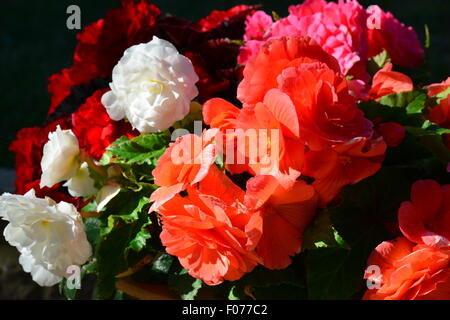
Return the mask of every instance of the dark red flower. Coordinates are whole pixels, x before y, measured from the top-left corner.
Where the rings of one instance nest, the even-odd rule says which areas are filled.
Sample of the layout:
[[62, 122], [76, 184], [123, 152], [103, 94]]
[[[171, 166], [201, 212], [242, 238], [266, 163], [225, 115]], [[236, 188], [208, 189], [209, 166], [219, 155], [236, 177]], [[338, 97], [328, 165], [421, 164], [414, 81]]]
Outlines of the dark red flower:
[[384, 140], [389, 147], [396, 147], [400, 145], [403, 141], [405, 137], [406, 133], [406, 129], [401, 125], [397, 123], [393, 122], [387, 122], [379, 125], [378, 132], [381, 136], [382, 135]]
[[56, 183], [53, 187], [49, 188], [48, 187], [40, 188], [39, 183], [40, 185], [40, 178], [34, 181], [26, 184], [25, 187], [26, 191], [34, 189], [36, 197], [41, 198], [49, 197], [56, 202], [60, 202], [62, 201], [67, 202], [73, 204], [79, 211], [90, 201], [83, 201], [83, 199], [79, 197], [73, 197], [67, 194], [66, 190], [61, 183]]
[[168, 40], [175, 45], [180, 52], [191, 60], [200, 79], [197, 84], [199, 91], [198, 100], [202, 103], [211, 98], [219, 96], [223, 98], [231, 99], [235, 98], [237, 85], [242, 78], [242, 68], [237, 66], [237, 59], [239, 52], [239, 44], [231, 40], [243, 39], [245, 25], [245, 18], [256, 10], [258, 6], [250, 6], [240, 5], [225, 11], [214, 11], [208, 16], [196, 24], [173, 16], [165, 17], [158, 22], [158, 37]]
[[133, 130], [130, 124], [124, 121], [112, 121], [101, 102], [102, 95], [109, 90], [105, 89], [96, 91], [92, 96], [88, 98], [84, 104], [80, 107], [76, 113], [72, 114], [72, 130], [77, 138], [81, 149], [84, 149], [87, 155], [97, 160], [101, 158], [107, 147], [113, 142], [125, 134], [130, 138], [140, 134]]
[[258, 7], [258, 6], [238, 5], [226, 11], [216, 10], [212, 11], [208, 16], [200, 20], [198, 24], [200, 31], [205, 32], [211, 31], [218, 28], [223, 24], [227, 24], [226, 28], [228, 28], [230, 24], [236, 23], [238, 24], [242, 23], [242, 32], [244, 32], [244, 25], [245, 19], [249, 14], [254, 12]]
[[113, 68], [122, 56], [126, 49], [136, 44], [150, 41], [154, 35], [167, 40], [174, 44], [180, 52], [192, 60], [196, 71], [200, 77], [198, 85], [200, 103], [214, 96], [221, 95], [228, 97], [234, 95], [236, 85], [241, 79], [241, 69], [236, 67], [239, 50], [239, 45], [231, 40], [243, 38], [246, 17], [254, 12], [257, 6], [240, 5], [224, 11], [214, 11], [208, 16], [198, 22], [191, 22], [172, 16], [160, 17], [160, 10], [146, 1], [122, 0], [122, 7], [108, 11], [104, 18], [85, 27], [83, 31], [77, 35], [78, 42], [75, 52], [72, 66], [50, 77], [48, 90], [51, 94], [51, 104], [49, 114], [53, 113], [67, 97], [71, 95], [71, 89], [75, 86], [88, 84], [95, 79], [107, 79], [111, 76]]
[[124, 50], [135, 44], [150, 41], [155, 33], [156, 20], [160, 14], [160, 9], [144, 0], [137, 2], [133, 0], [122, 0], [122, 7], [108, 11], [104, 18], [85, 27], [83, 31], [76, 36], [79, 41], [75, 50], [73, 65], [67, 69], [63, 69], [61, 73], [55, 74], [50, 77], [48, 90], [52, 94], [51, 103], [49, 114], [53, 113], [59, 104], [70, 94], [70, 90], [72, 86], [83, 84], [97, 78], [106, 78], [111, 76], [112, 70], [123, 54]]
[[61, 119], [51, 123], [43, 128], [37, 127], [24, 128], [19, 131], [15, 140], [11, 144], [9, 148], [10, 151], [14, 152], [15, 156], [16, 182], [15, 180], [16, 193], [20, 194], [24, 194], [31, 188], [26, 185], [39, 179], [42, 173], [40, 164], [42, 156], [42, 150], [44, 145], [48, 140], [48, 134], [56, 129], [57, 125], [59, 125], [64, 129], [69, 128], [69, 123], [67, 119]]
[[374, 22], [374, 25], [367, 29], [369, 57], [373, 57], [384, 50], [388, 52], [393, 64], [408, 67], [417, 67], [422, 63], [424, 56], [424, 51], [417, 35], [412, 27], [408, 27], [399, 21], [389, 12], [385, 12], [379, 7], [375, 5], [369, 7], [367, 11], [370, 15], [368, 22]]

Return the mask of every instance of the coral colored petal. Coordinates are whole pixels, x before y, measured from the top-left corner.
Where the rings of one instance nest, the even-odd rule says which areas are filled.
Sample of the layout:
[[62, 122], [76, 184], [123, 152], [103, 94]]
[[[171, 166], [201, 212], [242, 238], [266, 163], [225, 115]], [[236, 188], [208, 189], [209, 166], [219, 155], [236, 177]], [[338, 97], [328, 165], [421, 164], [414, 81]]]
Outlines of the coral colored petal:
[[443, 200], [441, 189], [441, 186], [436, 181], [432, 180], [421, 180], [414, 183], [412, 187], [411, 194], [411, 199], [413, 204], [416, 209], [420, 219], [424, 222], [429, 221], [434, 218], [438, 212]]
[[279, 184], [275, 177], [268, 175], [257, 175], [247, 181], [245, 198], [244, 203], [247, 207], [254, 209], [258, 209], [268, 201], [268, 200], [279, 186]]
[[288, 95], [284, 93], [277, 89], [270, 89], [266, 94], [264, 98], [264, 103], [269, 111], [273, 114], [274, 118], [281, 124], [283, 128], [283, 132], [286, 132], [288, 137], [295, 138], [299, 138], [299, 126], [297, 114], [294, 105]]
[[180, 183], [167, 187], [161, 187], [156, 190], [152, 193], [150, 197], [150, 201], [153, 202], [153, 203], [149, 211], [150, 212], [158, 211], [158, 208], [171, 199], [177, 194], [182, 191], [185, 187], [184, 183]]
[[230, 204], [238, 200], [243, 200], [245, 192], [240, 188], [215, 166], [213, 165], [210, 169], [207, 176], [203, 179], [198, 190], [205, 194], [216, 195], [220, 195], [221, 199], [226, 203]]
[[238, 114], [240, 110], [232, 104], [225, 100], [220, 98], [214, 98], [205, 102], [202, 109], [203, 117], [205, 123], [210, 125], [210, 126], [215, 128], [220, 127], [220, 125], [224, 120], [227, 115]]
[[262, 236], [257, 247], [257, 253], [263, 260], [263, 265], [270, 269], [284, 269], [292, 262], [290, 257], [300, 252], [301, 246], [301, 236], [300, 231], [281, 216], [271, 212], [264, 216], [264, 227]]
[[378, 99], [386, 95], [408, 91], [414, 90], [412, 89], [414, 88], [412, 79], [406, 75], [399, 72], [392, 71], [392, 65], [389, 61], [384, 67], [375, 74], [372, 83], [372, 87], [368, 94], [374, 99]]

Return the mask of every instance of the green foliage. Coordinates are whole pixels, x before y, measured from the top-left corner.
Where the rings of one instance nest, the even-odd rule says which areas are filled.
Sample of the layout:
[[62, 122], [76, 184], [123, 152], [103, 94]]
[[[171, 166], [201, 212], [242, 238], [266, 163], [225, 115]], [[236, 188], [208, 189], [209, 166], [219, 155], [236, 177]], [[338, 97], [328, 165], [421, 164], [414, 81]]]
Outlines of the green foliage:
[[[292, 264], [284, 270], [270, 270], [262, 266], [257, 266], [252, 272], [245, 275], [237, 281], [230, 283], [227, 282], [216, 287], [215, 289], [219, 295], [228, 297], [233, 300], [245, 300], [253, 297], [257, 299], [264, 299], [269, 298], [268, 292], [271, 292], [271, 299], [281, 299], [306, 298], [306, 282], [304, 268], [304, 254], [299, 254], [293, 258]], [[292, 295], [293, 290], [296, 294]]]
[[414, 110], [418, 110], [417, 112], [421, 111], [421, 106], [423, 109], [425, 103], [426, 97], [426, 92], [423, 90], [416, 90], [414, 91], [410, 91], [392, 94], [384, 96], [379, 100], [379, 103], [386, 106], [393, 107], [406, 108], [409, 113], [415, 113]]
[[450, 151], [445, 147], [441, 135], [450, 131], [432, 124], [424, 118], [423, 113], [432, 103], [427, 97], [425, 90], [419, 90], [393, 94], [383, 97], [379, 102], [373, 101], [367, 101], [359, 104], [360, 109], [364, 111], [366, 117], [373, 120], [378, 119], [384, 122], [392, 121], [404, 125], [408, 134], [403, 144], [408, 144], [409, 151], [405, 150], [404, 146], [400, 146], [401, 151], [409, 154], [407, 160], [398, 151], [395, 158], [402, 159], [404, 164], [411, 163], [411, 160], [415, 159], [419, 156], [423, 158], [431, 158], [435, 157], [443, 162], [450, 162]]
[[142, 134], [130, 140], [125, 136], [121, 137], [109, 146], [105, 154], [99, 163], [103, 165], [112, 163], [127, 164], [142, 164], [155, 165], [157, 160], [165, 150], [170, 140], [168, 133], [164, 132], [165, 133], [153, 134]]
[[149, 204], [147, 199], [152, 190], [145, 189], [140, 192], [124, 191], [111, 200], [107, 208], [99, 219], [100, 221], [100, 239], [96, 249], [95, 256], [97, 260], [97, 279], [96, 298], [101, 299], [108, 299], [112, 298], [115, 292], [115, 276], [120, 273], [126, 270], [136, 262], [130, 254], [130, 250], [137, 252], [141, 252], [146, 246], [146, 241], [152, 237], [151, 232], [147, 229], [151, 222], [148, 213]]
[[155, 167], [158, 160], [167, 148], [170, 141], [170, 136], [168, 132], [163, 133], [143, 134], [130, 140], [127, 136], [123, 136], [110, 145], [100, 161], [99, 165], [103, 166], [108, 173], [108, 179], [120, 184], [123, 188], [138, 192], [146, 188], [151, 188], [155, 189], [156, 187], [152, 185], [153, 181], [152, 171]]
[[[393, 121], [403, 125], [407, 125], [415, 127], [421, 127], [425, 120], [420, 114], [408, 114], [406, 107], [394, 107], [382, 104], [382, 103], [371, 100], [363, 102], [358, 105], [360, 109], [364, 112], [366, 117], [371, 120], [379, 119], [383, 122]], [[399, 104], [406, 104], [403, 98], [397, 97], [385, 103], [394, 103], [393, 101], [395, 100], [399, 102]]]
[[389, 224], [395, 222], [398, 208], [401, 202], [408, 198], [410, 189], [410, 176], [404, 174], [397, 168], [383, 168], [379, 173], [353, 186], [347, 187], [344, 192], [341, 204], [329, 210], [330, 219], [335, 229], [347, 245], [343, 247], [330, 247], [307, 251], [306, 255], [308, 299], [341, 299], [360, 298], [360, 294], [364, 288], [363, 274], [369, 254], [378, 244], [393, 237], [386, 228]]
[[373, 76], [376, 72], [383, 68], [386, 63], [390, 61], [389, 53], [385, 50], [382, 51], [382, 52], [368, 60], [367, 65], [368, 72]]
[[441, 92], [434, 97], [439, 101], [437, 101], [438, 103], [443, 99], [447, 98], [450, 93], [450, 87], [447, 88], [447, 89]]
[[346, 246], [342, 239], [337, 233], [334, 229], [332, 224], [328, 210], [321, 210], [319, 212], [314, 220], [308, 227], [305, 231], [303, 238], [303, 249], [314, 249], [326, 247], [335, 247]]
[[152, 270], [158, 272], [166, 274], [168, 274], [170, 270], [174, 260], [174, 257], [166, 253], [162, 253], [158, 255], [158, 256], [154, 261], [152, 266]]
[[93, 218], [88, 218], [84, 219], [84, 225], [87, 238], [92, 247], [95, 247], [99, 243], [101, 236], [101, 220], [95, 217], [91, 217]]
[[444, 144], [441, 134], [448, 133], [448, 130], [440, 128], [436, 126], [428, 126], [426, 129], [422, 128], [406, 127], [407, 131], [416, 137], [418, 142], [426, 148], [438, 159], [445, 163], [450, 162], [450, 150], [448, 150]]
[[60, 294], [62, 294], [69, 300], [75, 300], [76, 298], [77, 293], [77, 289], [75, 288], [70, 289], [67, 285], [67, 281], [64, 277], [61, 282], [59, 284], [59, 290]]
[[125, 249], [127, 250], [131, 249], [137, 252], [138, 252], [142, 251], [145, 247], [147, 243], [147, 240], [151, 238], [151, 234], [147, 228], [147, 226], [151, 223], [148, 223], [143, 225], [140, 231], [136, 234], [135, 238], [131, 240], [129, 246]]
[[360, 252], [362, 248], [356, 247], [351, 250], [340, 248], [324, 248], [317, 250], [308, 251], [306, 261], [307, 273], [308, 299], [319, 300], [334, 300], [353, 299], [362, 288], [362, 282], [365, 265], [365, 260], [360, 258], [366, 254]]
[[176, 272], [172, 274], [169, 278], [169, 287], [179, 294], [183, 300], [194, 300], [202, 286], [203, 286], [203, 282], [199, 279], [194, 278], [188, 274], [188, 273], [185, 269], [181, 269], [181, 271]]

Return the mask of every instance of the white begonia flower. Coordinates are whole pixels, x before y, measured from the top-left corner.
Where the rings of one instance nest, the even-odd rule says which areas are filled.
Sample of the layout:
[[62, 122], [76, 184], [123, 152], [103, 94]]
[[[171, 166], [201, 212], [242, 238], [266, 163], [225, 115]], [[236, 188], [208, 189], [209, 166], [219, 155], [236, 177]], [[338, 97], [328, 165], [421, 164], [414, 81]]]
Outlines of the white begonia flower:
[[49, 141], [44, 145], [43, 152], [43, 156], [41, 162], [42, 173], [40, 187], [52, 187], [57, 183], [63, 181], [68, 180], [75, 175], [80, 167], [80, 158], [79, 160], [80, 151], [78, 141], [76, 137], [71, 130], [61, 130], [59, 124], [54, 132], [49, 133]]
[[119, 194], [121, 190], [121, 186], [120, 185], [116, 183], [110, 182], [101, 188], [98, 193], [96, 198], [97, 206], [97, 210], [98, 212], [102, 211], [105, 207], [113, 198]]
[[70, 195], [74, 197], [82, 197], [91, 195], [96, 194], [98, 190], [95, 186], [95, 181], [90, 177], [89, 172], [89, 167], [87, 163], [83, 162], [80, 167], [76, 174], [66, 182], [63, 186], [67, 187]]
[[7, 193], [0, 196], [0, 217], [9, 222], [4, 231], [4, 236], [10, 245], [15, 246], [21, 254], [19, 260], [25, 272], [31, 273], [33, 280], [41, 286], [52, 286], [61, 281], [63, 277], [68, 276], [67, 271], [68, 267], [74, 265], [79, 266], [87, 262], [92, 253], [92, 249], [86, 237], [81, 216], [73, 205], [65, 202], [56, 203], [50, 198], [43, 199], [35, 197], [35, 193], [32, 189], [24, 195], [14, 195]]
[[111, 90], [103, 95], [102, 102], [111, 118], [117, 121], [126, 117], [132, 126], [142, 133], [155, 132], [166, 130], [175, 122], [184, 118], [189, 112], [191, 100], [199, 94], [195, 84], [199, 79], [195, 72], [191, 61], [186, 57], [180, 54], [171, 43], [154, 36], [152, 41], [130, 47], [125, 51], [123, 56], [113, 70], [112, 80], [110, 84]]

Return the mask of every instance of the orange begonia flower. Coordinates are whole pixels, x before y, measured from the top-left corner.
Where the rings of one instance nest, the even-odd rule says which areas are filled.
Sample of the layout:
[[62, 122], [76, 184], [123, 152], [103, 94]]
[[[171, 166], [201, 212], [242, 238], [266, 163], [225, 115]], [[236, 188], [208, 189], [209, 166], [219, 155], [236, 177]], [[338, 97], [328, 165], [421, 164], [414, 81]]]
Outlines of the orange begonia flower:
[[[277, 89], [271, 89], [265, 96], [263, 102], [258, 103], [253, 107], [249, 106], [239, 109], [221, 99], [213, 99], [204, 104], [205, 122], [216, 128], [220, 129], [224, 136], [223, 141], [227, 167], [232, 173], [237, 173], [241, 170], [235, 168], [243, 168], [253, 174], [272, 175], [278, 179], [286, 188], [293, 184], [300, 174], [300, 170], [303, 164], [304, 145], [299, 139], [299, 126], [294, 106], [288, 96]], [[244, 161], [239, 161], [241, 155]]]
[[413, 184], [411, 192], [411, 201], [406, 201], [402, 203], [398, 213], [399, 226], [403, 234], [411, 241], [421, 244], [438, 247], [445, 247], [450, 246], [450, 185], [440, 186], [435, 180], [420, 180]]
[[243, 200], [244, 192], [236, 186], [222, 173], [214, 166], [206, 178], [200, 183], [202, 187], [197, 189], [190, 186], [187, 187], [188, 196], [184, 197], [177, 194], [156, 208], [162, 220], [162, 231], [160, 238], [168, 253], [177, 256], [182, 266], [194, 277], [201, 279], [208, 285], [215, 285], [227, 280], [234, 281], [253, 269], [260, 261], [254, 249], [261, 236], [262, 228], [262, 220], [258, 211], [249, 211], [238, 200]]
[[369, 92], [370, 99], [378, 100], [382, 97], [387, 95], [409, 91], [413, 90], [413, 82], [410, 77], [402, 73], [398, 72], [392, 71], [392, 63], [388, 62], [385, 66], [374, 75], [372, 82], [372, 87]]
[[424, 245], [421, 244], [417, 245], [405, 238], [400, 237], [392, 241], [386, 241], [377, 246], [369, 258], [368, 263], [369, 268], [367, 269], [364, 277], [371, 283], [363, 298], [364, 300], [435, 300], [450, 299], [450, 251]]
[[284, 69], [310, 63], [319, 62], [323, 63], [336, 72], [340, 71], [338, 61], [327, 53], [312, 39], [308, 37], [284, 37], [267, 41], [256, 57], [247, 63], [243, 72], [244, 78], [238, 88], [237, 97], [243, 104], [253, 105], [258, 102], [262, 102], [267, 92], [273, 88], [278, 88], [278, 77]]
[[[431, 108], [428, 115], [427, 114], [427, 119], [437, 124], [442, 127], [450, 129], [450, 94], [440, 100], [439, 104]], [[428, 95], [429, 97], [435, 96], [447, 90], [450, 86], [450, 77], [446, 80], [437, 84], [433, 84], [425, 88], [429, 88]]]
[[326, 149], [319, 151], [311, 151], [305, 154], [305, 165], [302, 172], [306, 175], [314, 178], [315, 180], [312, 185], [318, 193], [320, 198], [320, 206], [324, 207], [336, 197], [341, 191], [344, 186], [354, 184], [376, 173], [381, 167], [386, 149], [386, 145], [381, 137], [375, 140], [370, 140], [363, 138], [357, 139], [351, 143], [339, 145], [332, 148]]
[[263, 260], [262, 264], [269, 269], [283, 269], [290, 265], [292, 256], [299, 253], [301, 249], [303, 233], [316, 214], [318, 197], [313, 187], [307, 184], [303, 181], [297, 181], [291, 188], [287, 189], [283, 188], [273, 176], [257, 176], [247, 181], [247, 189], [245, 197], [245, 205], [249, 208], [260, 209], [263, 223], [262, 236], [255, 250]]
[[151, 196], [150, 200], [154, 202], [154, 208], [158, 206], [186, 188], [187, 185], [192, 185], [199, 182], [208, 174], [210, 167], [214, 164], [217, 154], [216, 146], [212, 144], [214, 137], [215, 130], [206, 130], [201, 137], [194, 134], [190, 134], [179, 137], [174, 143], [171, 143], [164, 153], [159, 159], [156, 167], [152, 172], [155, 184], [160, 186]]

